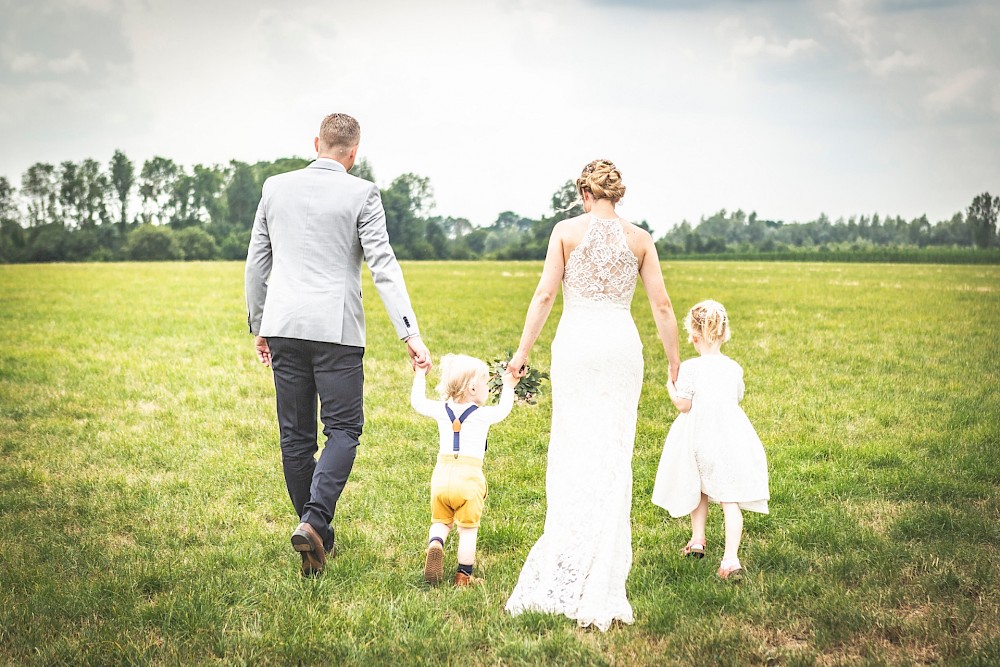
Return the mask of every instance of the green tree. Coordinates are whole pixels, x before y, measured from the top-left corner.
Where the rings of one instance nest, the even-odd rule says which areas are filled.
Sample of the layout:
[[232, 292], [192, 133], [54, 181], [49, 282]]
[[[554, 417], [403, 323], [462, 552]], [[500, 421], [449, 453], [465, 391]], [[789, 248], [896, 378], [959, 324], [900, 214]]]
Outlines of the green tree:
[[181, 171], [175, 163], [170, 159], [157, 156], [145, 162], [140, 173], [139, 186], [139, 193], [142, 197], [143, 211], [143, 221], [147, 223], [160, 224], [168, 222], [172, 217], [173, 213], [170, 209], [171, 202], [176, 201], [174, 191], [176, 179], [181, 175]]
[[29, 226], [40, 226], [53, 223], [57, 220], [59, 190], [56, 169], [53, 165], [45, 163], [35, 163], [28, 168], [22, 177], [21, 184], [21, 190], [26, 200]]
[[135, 169], [133, 164], [123, 151], [116, 149], [109, 164], [110, 180], [119, 203], [119, 212], [120, 234], [121, 238], [125, 237], [128, 221], [128, 204], [134, 184]]
[[972, 240], [975, 246], [981, 248], [988, 248], [996, 244], [997, 231], [996, 227], [998, 214], [1000, 210], [1000, 197], [992, 197], [987, 191], [974, 198], [972, 204], [968, 207], [967, 218], [972, 234]]
[[65, 161], [60, 164], [58, 172], [59, 186], [59, 195], [58, 200], [63, 225], [70, 228], [80, 228], [82, 220], [82, 203], [85, 196], [85, 187], [80, 170], [73, 161]]
[[0, 176], [0, 221], [15, 221], [17, 216], [16, 193], [16, 189], [5, 176]]
[[309, 165], [311, 161], [303, 158], [293, 157], [287, 157], [271, 161], [262, 161], [255, 164], [252, 168], [257, 190], [259, 191], [265, 180], [272, 176], [304, 168]]
[[0, 263], [7, 263], [23, 261], [25, 242], [24, 230], [17, 220], [16, 190], [6, 177], [0, 176]]
[[232, 173], [231, 179], [225, 189], [225, 199], [227, 204], [228, 218], [231, 225], [237, 229], [251, 229], [256, 211], [261, 195], [260, 186], [254, 179], [252, 168], [247, 163], [231, 161]]
[[109, 221], [107, 204], [111, 196], [111, 186], [109, 176], [101, 170], [101, 165], [95, 160], [87, 158], [80, 164], [79, 171], [82, 188], [82, 197], [80, 203], [80, 210], [79, 223], [81, 228], [92, 227], [103, 224]]
[[138, 261], [162, 261], [183, 259], [183, 253], [176, 239], [173, 231], [168, 227], [156, 226], [148, 222], [139, 226], [130, 232], [126, 241], [125, 254], [130, 259]]
[[428, 179], [408, 172], [396, 178], [389, 187], [382, 191], [382, 199], [386, 217], [387, 232], [394, 249], [400, 258], [429, 259], [436, 256], [434, 248], [427, 240], [426, 233], [427, 221], [422, 216], [433, 204], [431, 187]]
[[450, 254], [448, 239], [439, 223], [431, 221], [426, 224], [426, 240], [433, 250], [433, 258], [440, 259], [448, 259]]
[[223, 196], [226, 177], [226, 170], [218, 166], [207, 166], [196, 164], [193, 169], [192, 208], [195, 217], [204, 224], [220, 224], [224, 222], [225, 206]]
[[71, 234], [60, 221], [29, 228], [29, 236], [24, 259], [29, 262], [51, 262], [64, 261], [68, 259], [67, 252]]
[[373, 183], [375, 182], [374, 170], [366, 158], [362, 158], [361, 160], [357, 161], [350, 171], [350, 174], [362, 179], [367, 180]]
[[247, 230], [232, 230], [222, 241], [220, 249], [220, 255], [223, 259], [232, 260], [244, 260], [247, 258], [249, 242], [251, 232], [248, 228]]
[[176, 232], [174, 237], [181, 250], [184, 259], [194, 261], [215, 259], [220, 255], [214, 237], [202, 228], [191, 226]]

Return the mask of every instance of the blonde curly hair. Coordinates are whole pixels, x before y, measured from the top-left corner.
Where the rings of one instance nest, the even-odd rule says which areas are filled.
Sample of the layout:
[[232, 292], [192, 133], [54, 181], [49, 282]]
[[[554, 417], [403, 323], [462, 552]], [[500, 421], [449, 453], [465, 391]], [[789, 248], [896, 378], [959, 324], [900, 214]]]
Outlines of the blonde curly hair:
[[456, 401], [466, 396], [477, 381], [489, 382], [489, 368], [484, 361], [467, 355], [459, 354], [447, 354], [442, 357], [440, 364], [441, 370], [441, 379], [436, 389], [442, 400], [449, 400]]
[[724, 344], [731, 338], [731, 330], [728, 315], [724, 306], [719, 302], [712, 300], [705, 300], [692, 307], [686, 316], [683, 323], [685, 330], [689, 333], [688, 342], [692, 342], [695, 336], [711, 344], [721, 340]]
[[616, 204], [625, 194], [626, 188], [622, 181], [622, 175], [612, 161], [604, 159], [597, 159], [585, 166], [580, 177], [576, 181], [577, 193], [582, 197], [584, 191], [590, 192], [597, 199], [607, 199]]

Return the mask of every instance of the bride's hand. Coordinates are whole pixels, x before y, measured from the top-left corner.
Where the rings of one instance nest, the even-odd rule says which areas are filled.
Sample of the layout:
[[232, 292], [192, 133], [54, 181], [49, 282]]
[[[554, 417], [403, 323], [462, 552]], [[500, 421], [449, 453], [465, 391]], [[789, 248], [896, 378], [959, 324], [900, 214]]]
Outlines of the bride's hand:
[[519, 352], [514, 354], [512, 358], [507, 365], [507, 370], [511, 372], [512, 376], [519, 379], [524, 377], [526, 374], [526, 367], [527, 357]]

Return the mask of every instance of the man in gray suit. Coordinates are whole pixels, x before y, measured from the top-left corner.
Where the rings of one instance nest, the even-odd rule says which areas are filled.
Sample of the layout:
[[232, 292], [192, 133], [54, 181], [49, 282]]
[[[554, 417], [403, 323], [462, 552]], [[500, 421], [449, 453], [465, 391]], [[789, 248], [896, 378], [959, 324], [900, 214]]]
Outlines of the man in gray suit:
[[[331, 114], [323, 120], [314, 144], [319, 157], [304, 169], [269, 177], [265, 182], [252, 231], [245, 271], [245, 285], [249, 324], [260, 362], [273, 368], [284, 477], [289, 494], [300, 521], [290, 540], [302, 559], [302, 575], [322, 573], [327, 553], [334, 550], [333, 519], [337, 503], [352, 468], [363, 425], [363, 357], [365, 342], [365, 324], [361, 290], [361, 263], [365, 261], [393, 325], [415, 366], [430, 368], [430, 353], [421, 340], [401, 271], [387, 236], [385, 214], [377, 186], [347, 173], [355, 163], [361, 132], [357, 120], [344, 114]], [[327, 443], [317, 461], [317, 398]]]

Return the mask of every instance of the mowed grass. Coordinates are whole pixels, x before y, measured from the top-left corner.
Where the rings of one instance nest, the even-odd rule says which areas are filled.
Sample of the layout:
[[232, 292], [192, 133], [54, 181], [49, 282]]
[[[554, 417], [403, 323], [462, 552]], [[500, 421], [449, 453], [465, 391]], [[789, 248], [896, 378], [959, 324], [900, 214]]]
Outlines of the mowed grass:
[[[903, 664], [991, 665], [1000, 662], [1000, 267], [666, 262], [667, 284], [679, 318], [698, 299], [717, 298], [729, 308], [735, 335], [726, 349], [747, 371], [745, 408], [766, 446], [771, 474], [771, 515], [747, 514], [743, 559], [748, 578], [738, 585], [721, 584], [713, 574], [723, 545], [720, 510], [709, 517], [709, 559], [686, 562], [677, 553], [688, 537], [687, 520], [672, 520], [649, 500], [664, 436], [675, 415], [664, 388], [667, 367], [641, 288], [632, 308], [645, 344], [646, 368], [634, 462], [633, 565], [628, 587], [637, 623], [601, 634], [560, 617], [531, 614], [512, 619], [502, 611], [528, 550], [542, 530], [549, 398], [521, 407], [492, 430], [486, 469], [490, 487], [477, 568], [488, 583], [478, 590], [430, 589], [420, 579], [437, 427], [408, 407], [411, 373], [367, 274], [366, 426], [354, 471], [337, 511], [338, 554], [320, 579], [304, 580], [287, 539], [296, 522], [282, 482], [271, 374], [256, 363], [244, 320], [242, 263], [0, 266], [0, 606], [0, 663], [37, 665], [218, 664], [804, 665]], [[463, 352], [487, 358], [515, 347], [541, 264], [485, 263], [404, 263], [410, 293], [432, 353]], [[545, 370], [559, 312], [557, 305], [531, 360]], [[445, 565], [454, 568], [453, 543]]]

